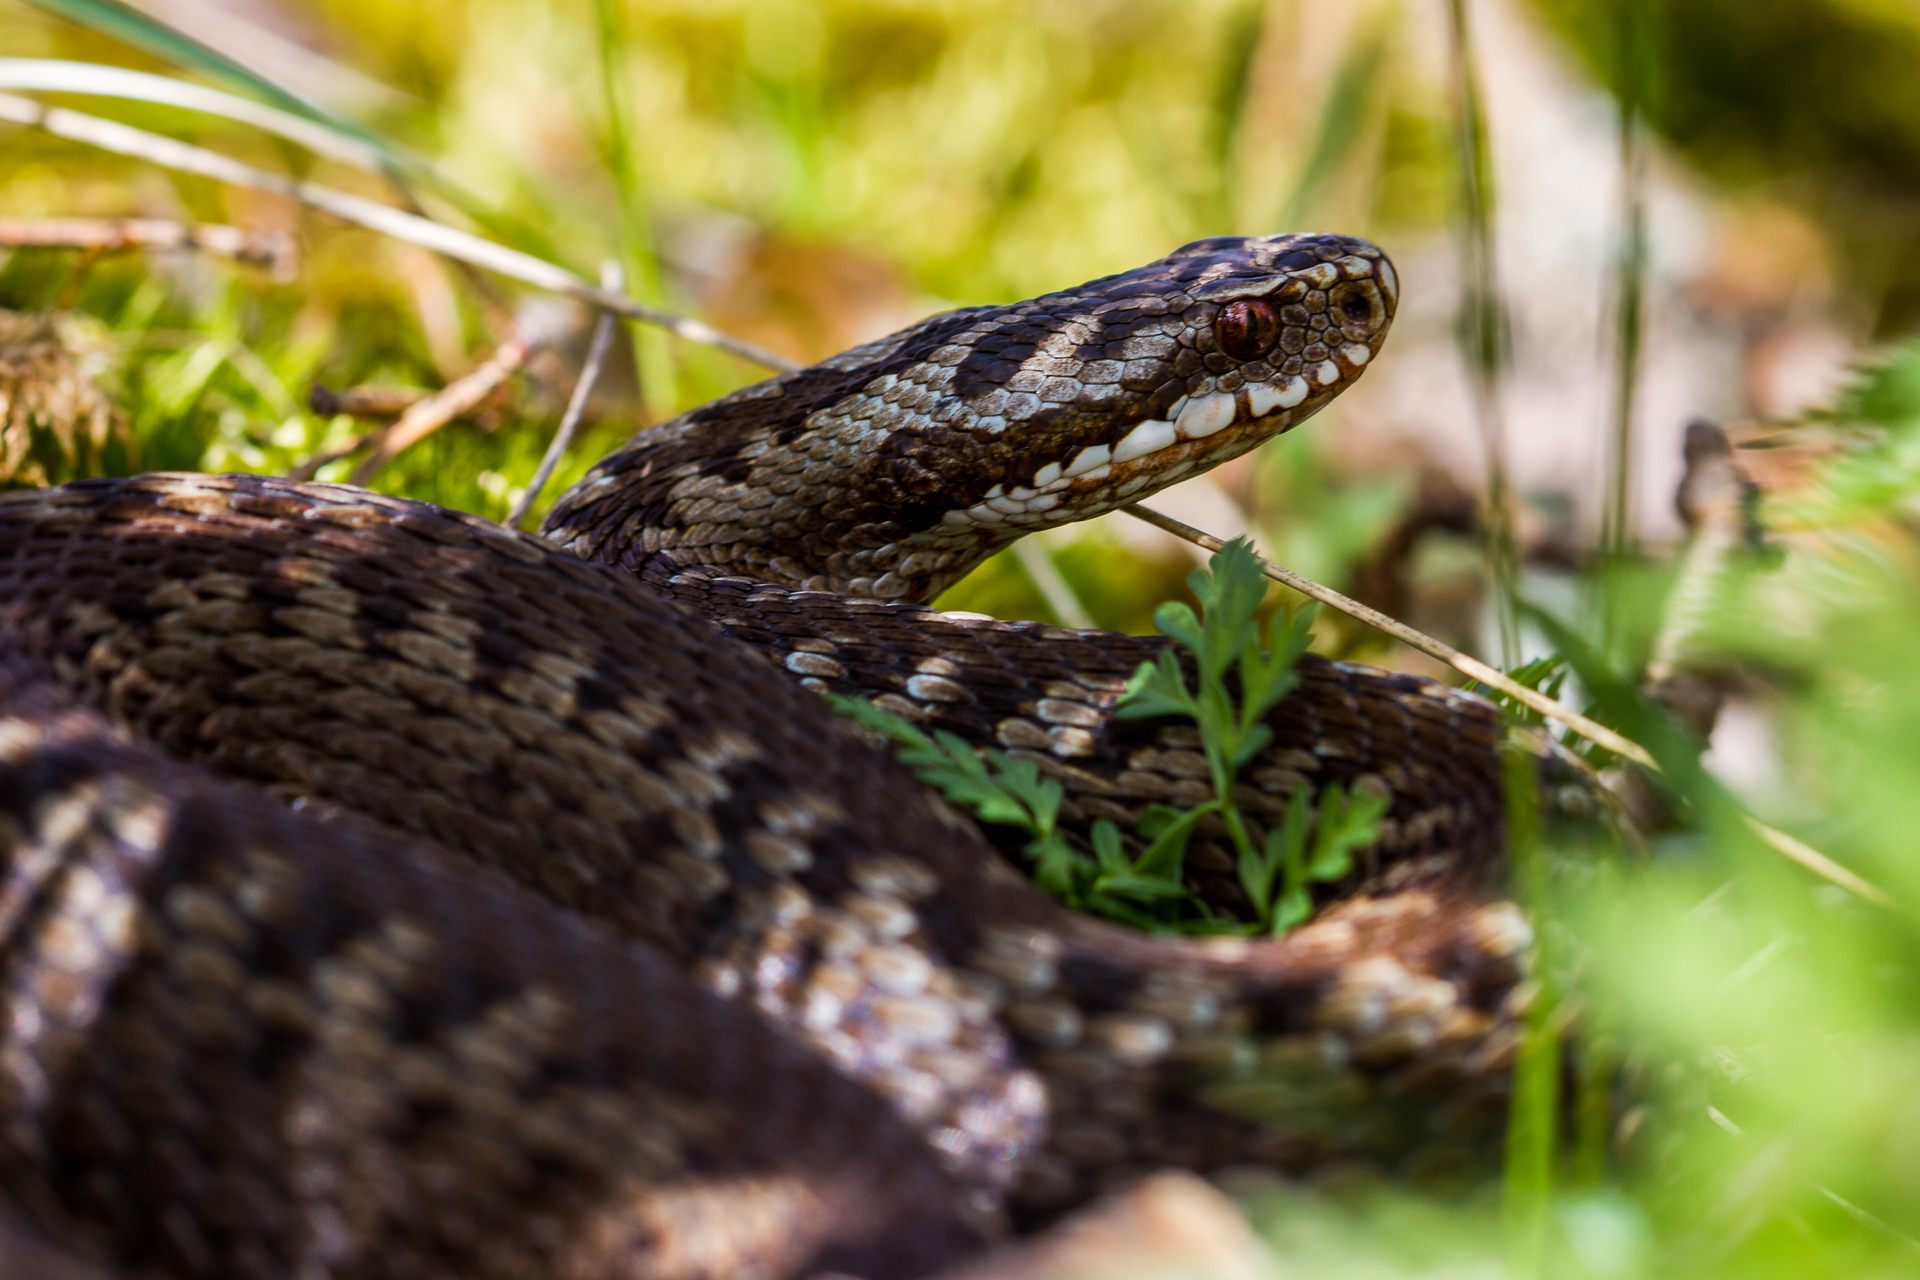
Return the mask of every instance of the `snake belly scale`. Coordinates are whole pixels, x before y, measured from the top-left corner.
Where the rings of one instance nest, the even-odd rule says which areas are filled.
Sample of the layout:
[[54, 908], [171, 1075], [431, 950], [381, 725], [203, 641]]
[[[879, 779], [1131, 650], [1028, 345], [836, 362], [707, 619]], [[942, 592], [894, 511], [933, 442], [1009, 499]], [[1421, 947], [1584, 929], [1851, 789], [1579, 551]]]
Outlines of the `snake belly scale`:
[[1488, 704], [1420, 679], [1309, 658], [1239, 796], [1257, 826], [1298, 789], [1332, 779], [1386, 788], [1394, 803], [1363, 885], [1283, 940], [1157, 940], [1072, 914], [1043, 898], [968, 824], [829, 712], [810, 689], [838, 688], [1034, 759], [1068, 788], [1067, 817], [1128, 821], [1147, 804], [1198, 800], [1192, 727], [1112, 719], [1125, 676], [1166, 642], [936, 613], [923, 602], [1020, 533], [1098, 513], [1246, 450], [1325, 405], [1376, 355], [1398, 297], [1392, 266], [1364, 240], [1284, 236], [1201, 241], [1146, 267], [1022, 304], [965, 309], [736, 394], [637, 436], [559, 501], [542, 537], [347, 486], [172, 474], [0, 496], [0, 1191], [48, 1231], [131, 1275], [279, 1277], [914, 1277], [1154, 1167], [1306, 1166], [1335, 1157], [1443, 1163], [1497, 1123], [1529, 930], [1516, 910], [1484, 890], [1500, 848], [1500, 718]]

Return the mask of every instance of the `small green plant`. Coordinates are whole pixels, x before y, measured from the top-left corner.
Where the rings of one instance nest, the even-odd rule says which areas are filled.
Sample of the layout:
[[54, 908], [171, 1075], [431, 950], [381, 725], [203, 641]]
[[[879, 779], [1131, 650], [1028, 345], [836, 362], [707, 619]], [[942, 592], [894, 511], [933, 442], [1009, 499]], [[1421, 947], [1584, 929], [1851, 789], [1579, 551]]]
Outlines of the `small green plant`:
[[1263, 925], [1261, 931], [1280, 934], [1305, 921], [1312, 914], [1311, 884], [1337, 882], [1351, 871], [1353, 854], [1378, 839], [1378, 824], [1387, 807], [1386, 797], [1375, 792], [1357, 791], [1350, 794], [1337, 783], [1330, 783], [1321, 793], [1316, 815], [1312, 794], [1302, 789], [1291, 799], [1283, 825], [1269, 834], [1259, 854], [1251, 858], [1242, 850], [1238, 868], [1239, 878]]
[[[1169, 601], [1155, 611], [1156, 624], [1192, 656], [1192, 686], [1178, 653], [1170, 649], [1137, 670], [1115, 711], [1121, 719], [1185, 714], [1199, 727], [1214, 786], [1215, 798], [1184, 812], [1160, 805], [1147, 809], [1135, 827], [1145, 849], [1129, 857], [1120, 828], [1102, 819], [1090, 828], [1091, 855], [1073, 847], [1056, 827], [1062, 788], [1040, 775], [1036, 764], [989, 748], [978, 752], [957, 736], [939, 729], [929, 734], [901, 717], [864, 701], [829, 694], [834, 708], [892, 740], [900, 758], [951, 801], [969, 807], [982, 822], [1018, 828], [1031, 837], [1024, 849], [1039, 888], [1075, 908], [1147, 929], [1210, 933], [1282, 933], [1310, 915], [1312, 883], [1337, 881], [1351, 870], [1353, 853], [1374, 841], [1387, 800], [1376, 794], [1328, 786], [1317, 800], [1305, 790], [1293, 796], [1284, 822], [1257, 847], [1231, 798], [1238, 770], [1272, 739], [1263, 716], [1298, 682], [1293, 668], [1306, 646], [1312, 619], [1310, 610], [1293, 611], [1264, 635], [1254, 618], [1266, 588], [1257, 562], [1246, 542], [1236, 539], [1188, 579], [1202, 611]], [[1184, 852], [1198, 822], [1218, 814], [1239, 856], [1238, 876], [1256, 915], [1252, 922], [1223, 917], [1186, 889], [1183, 879]]]
[[1157, 627], [1189, 652], [1194, 666], [1191, 684], [1177, 652], [1170, 649], [1137, 671], [1115, 712], [1121, 719], [1186, 714], [1199, 726], [1216, 798], [1190, 812], [1195, 815], [1218, 813], [1238, 854], [1238, 877], [1256, 911], [1258, 932], [1280, 933], [1304, 920], [1311, 911], [1310, 883], [1337, 881], [1351, 869], [1351, 853], [1377, 839], [1377, 825], [1386, 808], [1385, 797], [1328, 786], [1317, 808], [1308, 793], [1295, 794], [1284, 823], [1256, 847], [1232, 798], [1239, 770], [1273, 738], [1264, 715], [1297, 685], [1296, 663], [1309, 642], [1314, 608], [1289, 610], [1263, 633], [1255, 617], [1267, 584], [1248, 542], [1236, 538], [1213, 557], [1208, 568], [1189, 575], [1188, 584], [1201, 606], [1200, 614], [1178, 601], [1161, 604], [1154, 614]]
[[1127, 857], [1119, 829], [1109, 821], [1096, 822], [1091, 832], [1093, 857], [1073, 848], [1056, 826], [1062, 790], [1057, 781], [1040, 777], [1036, 764], [992, 749], [977, 752], [957, 735], [939, 729], [930, 735], [902, 717], [865, 701], [829, 694], [833, 708], [893, 741], [898, 757], [949, 800], [971, 809], [983, 823], [1017, 828], [1031, 837], [1023, 852], [1034, 863], [1033, 879], [1042, 890], [1074, 908], [1148, 928], [1163, 923], [1153, 912], [1154, 907], [1192, 899], [1179, 877], [1185, 846], [1198, 814], [1182, 814], [1160, 805], [1148, 810], [1139, 827], [1153, 833], [1147, 848], [1136, 858]]

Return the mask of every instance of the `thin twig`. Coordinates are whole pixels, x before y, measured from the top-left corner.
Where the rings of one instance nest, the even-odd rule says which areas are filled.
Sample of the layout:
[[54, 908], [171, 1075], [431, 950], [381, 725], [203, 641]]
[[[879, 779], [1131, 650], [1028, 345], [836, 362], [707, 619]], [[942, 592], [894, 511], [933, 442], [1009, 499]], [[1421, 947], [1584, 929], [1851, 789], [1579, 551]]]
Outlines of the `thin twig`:
[[109, 252], [140, 248], [194, 249], [222, 254], [248, 264], [267, 267], [281, 283], [291, 279], [297, 256], [293, 238], [282, 231], [249, 232], [235, 227], [216, 224], [192, 224], [160, 219], [107, 219], [62, 217], [58, 218], [0, 218], [0, 247], [66, 248]]
[[[1658, 764], [1643, 747], [1541, 693], [1516, 682], [1498, 670], [1447, 645], [1442, 642], [1300, 574], [1261, 559], [1266, 576], [1377, 629], [1532, 708], [1620, 756], [1657, 771]], [[1210, 551], [1218, 551], [1226, 544], [1221, 539], [1142, 506], [1133, 504], [1120, 508], [1127, 513]]]
[[368, 228], [537, 287], [570, 296], [599, 309], [660, 326], [684, 340], [721, 349], [749, 361], [786, 372], [801, 367], [795, 361], [695, 320], [643, 304], [623, 294], [611, 293], [554, 264], [445, 225], [360, 197], [251, 166], [212, 151], [97, 117], [0, 93], [0, 121], [38, 128], [56, 136], [231, 184], [274, 192]]
[[363, 419], [391, 421], [399, 417], [415, 404], [433, 393], [416, 388], [362, 385], [338, 391], [317, 383], [309, 387], [308, 406], [315, 415], [326, 418], [342, 415]]
[[1866, 900], [1887, 908], [1895, 908], [1898, 904], [1887, 892], [1799, 840], [1748, 815], [1743, 815], [1745, 823], [1770, 848], [1818, 875]]
[[[1496, 689], [1619, 756], [1658, 773], [1661, 767], [1644, 747], [1543, 694], [1518, 683], [1501, 672], [1401, 622], [1306, 577], [1260, 558], [1265, 575], [1443, 662], [1471, 678]], [[1748, 815], [1742, 815], [1748, 827], [1769, 847], [1835, 884], [1873, 903], [1891, 908], [1898, 906], [1888, 893], [1800, 841]], [[1120, 510], [1207, 550], [1216, 552], [1225, 546], [1224, 540], [1140, 505], [1131, 503]]]
[[482, 365], [413, 405], [393, 424], [378, 435], [371, 452], [350, 475], [348, 484], [365, 486], [393, 458], [464, 413], [469, 412], [502, 385], [521, 366], [540, 342], [523, 330], [515, 330]]
[[[435, 393], [424, 389], [398, 386], [364, 385], [350, 387], [337, 391], [317, 383], [308, 388], [307, 407], [317, 417], [328, 418], [343, 415], [367, 421], [390, 423], [400, 417], [416, 404]], [[482, 401], [458, 417], [473, 418], [481, 416], [494, 406], [492, 401]]]
[[[603, 365], [616, 322], [613, 313], [603, 311], [596, 321], [587, 357], [558, 427], [532, 479], [504, 522], [508, 528], [518, 527], [528, 513], [570, 445]], [[601, 284], [612, 293], [623, 288], [624, 274], [617, 260], [609, 260], [602, 265]]]

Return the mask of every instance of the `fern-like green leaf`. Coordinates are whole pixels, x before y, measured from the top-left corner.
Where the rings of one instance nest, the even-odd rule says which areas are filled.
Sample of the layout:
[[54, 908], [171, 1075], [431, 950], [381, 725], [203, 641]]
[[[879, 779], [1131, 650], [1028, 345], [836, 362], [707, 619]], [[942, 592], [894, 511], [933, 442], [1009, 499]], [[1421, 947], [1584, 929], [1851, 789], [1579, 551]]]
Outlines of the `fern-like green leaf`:
[[[1214, 785], [1215, 798], [1184, 812], [1154, 805], [1135, 824], [1144, 849], [1130, 858], [1120, 829], [1105, 820], [1091, 827], [1092, 857], [1078, 850], [1055, 828], [1064, 791], [1056, 780], [1042, 777], [1035, 762], [988, 749], [976, 752], [950, 732], [927, 733], [873, 704], [828, 695], [835, 707], [893, 740], [901, 759], [955, 802], [969, 806], [982, 821], [1019, 828], [1032, 836], [1025, 848], [1037, 886], [1065, 903], [1141, 928], [1201, 933], [1284, 932], [1312, 911], [1311, 884], [1340, 879], [1351, 869], [1353, 852], [1375, 839], [1385, 800], [1329, 786], [1317, 806], [1310, 791], [1295, 795], [1282, 824], [1257, 849], [1231, 799], [1237, 772], [1272, 741], [1273, 731], [1263, 718], [1297, 683], [1296, 665], [1311, 635], [1312, 612], [1294, 610], [1263, 636], [1255, 618], [1267, 587], [1257, 558], [1245, 541], [1234, 541], [1188, 579], [1202, 612], [1171, 602], [1156, 610], [1156, 623], [1192, 659], [1190, 672], [1172, 647], [1136, 670], [1114, 711], [1118, 718], [1183, 715], [1197, 724]], [[1186, 850], [1201, 819], [1217, 815], [1238, 853], [1238, 877], [1257, 918], [1251, 923], [1220, 919], [1184, 885]], [[1237, 690], [1227, 679], [1237, 671]]]

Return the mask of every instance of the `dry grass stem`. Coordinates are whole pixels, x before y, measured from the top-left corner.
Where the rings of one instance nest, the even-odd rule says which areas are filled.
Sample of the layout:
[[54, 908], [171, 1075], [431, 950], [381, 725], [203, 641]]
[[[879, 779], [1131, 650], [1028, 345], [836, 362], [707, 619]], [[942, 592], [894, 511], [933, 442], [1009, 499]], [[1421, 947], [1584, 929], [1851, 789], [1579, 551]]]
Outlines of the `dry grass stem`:
[[687, 341], [716, 348], [757, 364], [784, 371], [800, 367], [795, 361], [695, 320], [643, 304], [621, 294], [611, 293], [554, 264], [485, 239], [378, 202], [248, 165], [232, 158], [167, 137], [78, 112], [0, 93], [0, 120], [40, 129], [53, 135], [234, 185], [274, 192], [356, 224], [510, 278], [574, 298], [592, 306], [661, 327]]
[[1092, 628], [1095, 624], [1077, 595], [1060, 571], [1048, 548], [1035, 537], [1027, 537], [1013, 543], [1014, 554], [1032, 583], [1063, 626], [1078, 629]]
[[1768, 847], [1825, 879], [1845, 889], [1866, 901], [1891, 909], [1897, 906], [1895, 899], [1884, 890], [1792, 836], [1747, 815], [1744, 822]]
[[[1261, 559], [1265, 575], [1445, 663], [1473, 679], [1492, 687], [1620, 756], [1657, 771], [1658, 765], [1643, 747], [1537, 691], [1523, 686], [1498, 670], [1447, 645], [1442, 642], [1300, 574]], [[1224, 540], [1134, 503], [1121, 510], [1207, 550], [1216, 551], [1225, 545]]]
[[[1471, 678], [1496, 689], [1619, 756], [1657, 773], [1661, 767], [1644, 747], [1547, 696], [1518, 683], [1491, 666], [1458, 651], [1440, 641], [1306, 577], [1262, 558], [1260, 562], [1265, 575], [1443, 662]], [[1825, 879], [1879, 906], [1894, 907], [1894, 899], [1880, 888], [1802, 842], [1748, 815], [1743, 820], [1766, 845]], [[1135, 503], [1120, 508], [1126, 513], [1212, 552], [1222, 549], [1224, 540]]]
[[[596, 321], [587, 357], [556, 431], [524, 493], [514, 505], [504, 523], [509, 527], [517, 527], [528, 514], [558, 463], [570, 446], [594, 386], [601, 372], [617, 319], [611, 312], [602, 312]], [[601, 282], [609, 291], [620, 291], [624, 282], [624, 274], [617, 260], [603, 263]]]
[[329, 418], [344, 415], [361, 419], [390, 421], [401, 416], [412, 406], [433, 393], [417, 388], [377, 386], [356, 386], [337, 391], [315, 383], [308, 391], [308, 407], [317, 416]]
[[277, 283], [291, 283], [298, 269], [297, 247], [291, 235], [281, 231], [252, 232], [219, 224], [191, 224], [161, 219], [0, 218], [0, 247], [80, 249], [97, 253], [123, 251], [136, 248], [193, 249], [222, 254], [248, 264], [267, 268]]
[[354, 470], [347, 483], [364, 486], [395, 457], [463, 414], [469, 413], [497, 391], [541, 343], [525, 331], [516, 331], [474, 370], [407, 408], [397, 421], [374, 438], [372, 452]]

